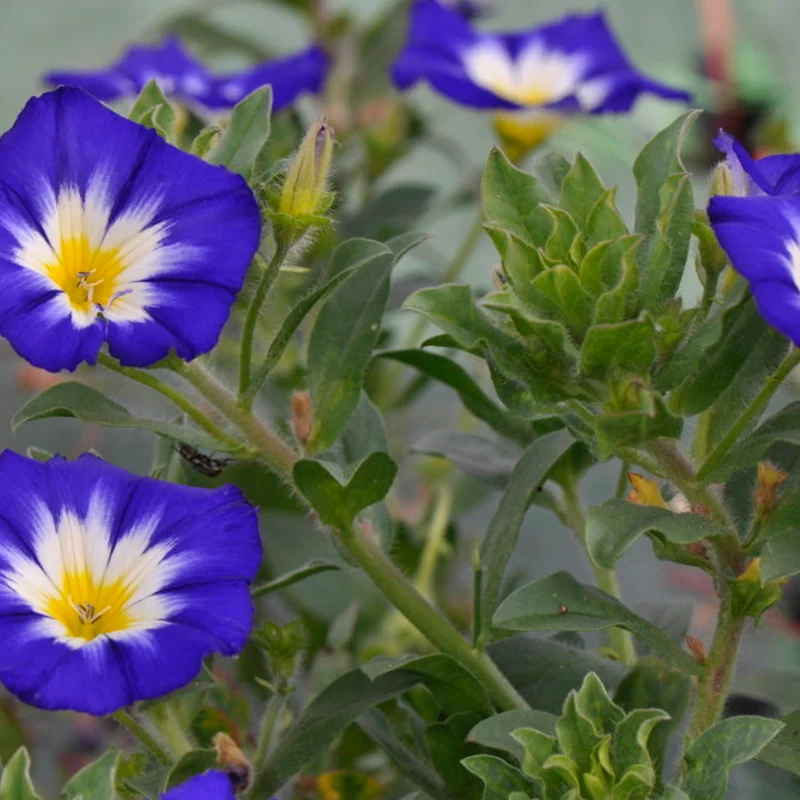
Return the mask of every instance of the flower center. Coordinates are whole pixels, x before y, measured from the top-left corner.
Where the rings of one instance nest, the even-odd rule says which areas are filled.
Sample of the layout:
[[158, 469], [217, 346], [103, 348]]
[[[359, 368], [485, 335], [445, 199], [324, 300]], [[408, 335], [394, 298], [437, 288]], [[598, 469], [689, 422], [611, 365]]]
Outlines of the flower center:
[[134, 589], [129, 582], [119, 580], [109, 584], [102, 583], [98, 585], [87, 572], [64, 573], [59, 595], [48, 597], [44, 612], [62, 624], [69, 636], [90, 641], [101, 635], [128, 629], [137, 619], [127, 609], [127, 605], [133, 595]]
[[44, 265], [46, 273], [66, 294], [73, 309], [83, 312], [88, 312], [94, 308], [101, 310], [109, 308], [122, 294], [118, 289], [119, 277], [124, 268], [118, 248], [106, 249], [94, 247], [86, 234], [71, 238], [62, 238], [55, 252], [56, 260]]

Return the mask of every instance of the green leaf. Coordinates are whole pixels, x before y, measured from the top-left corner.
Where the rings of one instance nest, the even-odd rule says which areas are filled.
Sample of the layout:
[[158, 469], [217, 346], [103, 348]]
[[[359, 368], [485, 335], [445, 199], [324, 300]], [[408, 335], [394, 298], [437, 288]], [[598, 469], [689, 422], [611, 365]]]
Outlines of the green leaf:
[[210, 159], [212, 163], [225, 166], [232, 171], [248, 177], [251, 172], [257, 155], [270, 136], [272, 103], [272, 89], [269, 84], [256, 90], [239, 102], [232, 111], [227, 127]]
[[587, 673], [595, 672], [606, 687], [614, 688], [626, 674], [626, 668], [619, 663], [592, 653], [568, 646], [552, 639], [543, 639], [524, 636], [517, 636], [496, 643], [490, 647], [490, 655], [503, 673], [532, 707], [558, 715], [569, 692], [581, 686]]
[[497, 510], [491, 522], [481, 548], [480, 561], [483, 572], [481, 635], [483, 641], [491, 640], [492, 617], [497, 606], [507, 565], [515, 549], [521, 524], [530, 505], [532, 493], [543, 484], [549, 471], [574, 443], [573, 437], [564, 429], [543, 436], [535, 440], [523, 454], [513, 471]]
[[492, 621], [495, 627], [505, 630], [600, 630], [614, 626], [628, 630], [638, 639], [685, 672], [702, 675], [703, 667], [657, 628], [625, 607], [622, 603], [598, 589], [581, 584], [566, 572], [559, 572], [530, 583], [511, 594], [497, 609]]
[[355, 669], [336, 680], [318, 695], [303, 711], [289, 730], [285, 732], [276, 748], [270, 755], [251, 792], [254, 797], [270, 797], [303, 768], [322, 753], [328, 752], [334, 741], [347, 726], [355, 721], [368, 709], [393, 698], [406, 691], [420, 681], [420, 675], [406, 671], [389, 671], [370, 680], [361, 669]]
[[541, 711], [523, 709], [497, 713], [483, 720], [473, 727], [468, 736], [469, 740], [485, 747], [510, 753], [522, 764], [526, 750], [519, 741], [513, 737], [512, 733], [521, 729], [534, 729], [550, 736], [554, 736], [558, 719], [556, 715]]
[[313, 451], [325, 450], [337, 439], [359, 402], [367, 368], [380, 334], [381, 320], [389, 295], [391, 270], [396, 261], [392, 251], [387, 248], [377, 251], [378, 243], [370, 243], [368, 247], [376, 249], [374, 255], [335, 289], [323, 307], [311, 332], [308, 349], [308, 381], [313, 403], [315, 420], [309, 444]]
[[572, 692], [568, 697], [561, 716], [556, 725], [556, 735], [561, 752], [569, 758], [578, 768], [579, 773], [591, 772], [592, 764], [592, 753], [603, 738], [602, 734], [597, 732], [591, 722], [578, 711], [576, 703], [576, 693]]
[[377, 709], [369, 709], [358, 718], [358, 725], [389, 757], [408, 778], [434, 800], [454, 800], [441, 777], [399, 740], [392, 730], [385, 715]]
[[462, 711], [475, 711], [483, 715], [492, 714], [492, 708], [487, 695], [481, 685], [474, 677], [455, 661], [442, 653], [403, 660], [389, 659], [380, 659], [363, 666], [364, 671], [373, 678], [390, 671], [398, 671], [412, 673], [420, 677], [442, 710], [450, 715]]
[[475, 302], [470, 287], [465, 285], [448, 284], [418, 291], [407, 300], [403, 307], [421, 314], [431, 320], [454, 339], [461, 348], [480, 352], [482, 346], [486, 346], [496, 367], [505, 375], [524, 384], [532, 392], [545, 392], [544, 400], [562, 400], [565, 396], [564, 390], [559, 386], [554, 389], [549, 381], [543, 380], [544, 375], [548, 374], [552, 366], [548, 359], [541, 360], [514, 334], [496, 325]]
[[0, 800], [41, 800], [34, 788], [30, 775], [30, 757], [25, 747], [20, 747], [3, 769], [0, 778]]
[[190, 751], [181, 757], [168, 773], [165, 789], [169, 790], [186, 782], [191, 778], [203, 773], [215, 766], [217, 759], [217, 752], [213, 749], [200, 749]]
[[688, 707], [692, 690], [691, 677], [670, 668], [660, 659], [653, 657], [647, 657], [639, 660], [618, 686], [614, 701], [627, 711], [638, 709], [661, 709], [669, 715], [650, 733], [646, 745], [656, 773], [660, 775], [664, 765], [665, 753], [669, 738], [677, 729]]
[[546, 270], [534, 278], [531, 285], [531, 291], [537, 299], [537, 309], [540, 314], [548, 318], [563, 322], [575, 338], [581, 340], [592, 319], [593, 304], [591, 296], [584, 290], [576, 273], [564, 264]]
[[320, 559], [312, 559], [304, 565], [267, 582], [256, 585], [251, 590], [252, 597], [256, 597], [274, 593], [315, 575], [330, 571], [337, 571], [341, 569], [339, 565]]
[[587, 516], [586, 535], [586, 546], [592, 561], [598, 566], [611, 569], [628, 548], [642, 535], [680, 545], [686, 545], [698, 541], [725, 535], [725, 529], [697, 514], [678, 514], [663, 508], [634, 504], [618, 498], [599, 506], [590, 508]]
[[26, 403], [12, 418], [11, 425], [14, 430], [29, 422], [55, 417], [75, 418], [83, 422], [118, 428], [137, 428], [147, 430], [170, 439], [204, 449], [221, 452], [229, 452], [235, 449], [231, 444], [222, 442], [195, 428], [173, 423], [135, 417], [124, 407], [92, 387], [73, 381], [67, 381], [45, 390]]
[[597, 734], [605, 734], [612, 733], [624, 716], [624, 711], [610, 697], [602, 682], [595, 673], [588, 673], [579, 691], [575, 693], [575, 707], [579, 714], [591, 723]]
[[692, 416], [700, 413], [714, 404], [727, 388], [736, 386], [745, 391], [751, 390], [743, 384], [750, 378], [739, 378], [747, 375], [746, 366], [751, 355], [758, 347], [762, 338], [773, 339], [774, 333], [759, 315], [754, 300], [750, 299], [727, 312], [723, 316], [723, 331], [722, 338], [708, 357], [698, 364], [697, 369], [671, 397], [670, 404], [673, 409], [684, 416]]
[[524, 242], [536, 246], [543, 247], [552, 230], [552, 220], [541, 204], [553, 201], [549, 194], [534, 176], [515, 167], [499, 149], [495, 148], [491, 152], [483, 176], [481, 193], [484, 216], [491, 225], [518, 237]]
[[589, 219], [594, 207], [606, 195], [606, 190], [594, 167], [582, 154], [578, 153], [573, 164], [564, 178], [561, 188], [559, 206], [571, 216], [580, 231], [587, 230]]
[[191, 143], [190, 152], [200, 158], [205, 158], [216, 146], [222, 131], [219, 125], [209, 125], [201, 130]]
[[694, 214], [694, 201], [691, 181], [687, 173], [681, 172], [669, 177], [660, 190], [661, 210], [657, 218], [654, 238], [642, 250], [647, 253], [647, 261], [641, 281], [642, 303], [645, 309], [658, 310], [677, 293], [688, 258]]
[[784, 726], [779, 732], [756, 756], [757, 760], [796, 775], [800, 776], [800, 711], [795, 711], [782, 719]]
[[537, 248], [516, 236], [505, 231], [486, 225], [485, 230], [493, 241], [502, 258], [503, 270], [513, 288], [514, 292], [524, 307], [530, 310], [535, 310], [537, 298], [532, 288], [531, 283], [533, 279], [547, 268], [542, 256]]
[[667, 359], [655, 374], [654, 381], [655, 388], [660, 391], [668, 391], [677, 387], [690, 375], [696, 371], [706, 352], [718, 342], [723, 333], [722, 317], [718, 315], [709, 319], [698, 329], [691, 328], [682, 346]]
[[463, 759], [475, 753], [476, 748], [467, 741], [468, 735], [482, 716], [475, 712], [463, 712], [451, 715], [446, 720], [429, 725], [424, 732], [424, 740], [436, 771], [443, 777], [453, 796], [463, 800], [478, 800], [482, 794], [481, 785], [474, 775], [468, 772], [462, 764]]
[[793, 530], [776, 535], [772, 535], [767, 541], [761, 555], [761, 574], [762, 582], [767, 583], [784, 579], [800, 573], [800, 540], [796, 526]]
[[586, 225], [587, 242], [591, 245], [610, 240], [616, 240], [629, 234], [627, 227], [616, 205], [616, 186], [604, 192], [598, 199], [590, 212]]
[[517, 791], [521, 792], [526, 796], [533, 794], [535, 786], [519, 770], [497, 757], [486, 755], [475, 755], [463, 759], [462, 764], [472, 773], [480, 778], [486, 784], [482, 800], [508, 800], [510, 793]]
[[659, 800], [690, 800], [690, 798], [679, 788], [672, 786], [666, 786], [661, 796], [660, 794]]
[[[643, 239], [639, 236], [625, 236], [614, 242], [603, 255], [604, 263], [600, 266], [607, 280], [614, 280], [616, 284], [599, 296], [596, 303], [593, 324], [597, 325], [614, 323], [636, 315], [638, 308], [638, 299], [637, 292], [639, 281], [639, 271], [636, 260]], [[592, 254], [590, 250], [585, 260]]]
[[580, 248], [579, 232], [575, 222], [569, 214], [560, 208], [548, 206], [544, 206], [553, 221], [553, 230], [546, 243], [544, 250], [546, 258], [553, 262], [559, 262], [563, 264], [578, 263], [582, 257], [583, 253], [579, 254], [580, 258], [574, 258], [573, 253], [576, 246]]
[[166, 140], [175, 143], [175, 129], [176, 115], [174, 109], [161, 90], [156, 79], [151, 79], [140, 93], [128, 117], [133, 121], [155, 130]]
[[[634, 163], [634, 174], [638, 187], [635, 230], [650, 236], [656, 232], [657, 219], [662, 210], [661, 190], [672, 174], [685, 172], [680, 156], [681, 147], [689, 130], [701, 112], [694, 109], [680, 116], [664, 130], [654, 136], [645, 146]], [[642, 253], [646, 260], [647, 250]]]
[[656, 357], [655, 331], [652, 321], [648, 320], [622, 322], [612, 325], [596, 325], [589, 329], [581, 347], [581, 368], [587, 376], [600, 379], [619, 373], [647, 374]]
[[665, 710], [640, 708], [632, 710], [620, 721], [615, 730], [612, 745], [612, 759], [617, 775], [623, 775], [629, 770], [637, 766], [651, 766], [651, 759], [648, 747], [650, 737], [654, 729], [661, 723], [670, 719], [669, 715]]
[[83, 768], [68, 781], [62, 792], [66, 800], [115, 800], [115, 779], [119, 756], [118, 751], [110, 750], [94, 762]]
[[682, 787], [691, 800], [723, 800], [726, 795], [730, 770], [734, 766], [751, 760], [757, 756], [769, 742], [775, 738], [785, 725], [780, 721], [754, 716], [740, 716], [721, 721], [700, 735], [685, 754], [686, 767]]
[[298, 461], [294, 466], [293, 475], [296, 486], [318, 513], [322, 522], [343, 531], [348, 531], [355, 517], [363, 510], [383, 500], [393, 483], [397, 473], [397, 465], [386, 453], [378, 452], [369, 455], [358, 464], [346, 485], [341, 484], [321, 462], [305, 459]]
[[466, 474], [500, 488], [504, 488], [519, 458], [518, 450], [493, 439], [459, 430], [434, 430], [426, 434], [410, 448], [410, 452], [437, 456], [448, 459], [451, 463]]
[[471, 375], [459, 365], [447, 357], [421, 350], [395, 350], [376, 353], [376, 357], [390, 359], [413, 367], [422, 373], [448, 386], [456, 391], [465, 407], [474, 415], [500, 434], [511, 440], [525, 442], [531, 438], [532, 432], [530, 425], [514, 416], [496, 404], [478, 385]]

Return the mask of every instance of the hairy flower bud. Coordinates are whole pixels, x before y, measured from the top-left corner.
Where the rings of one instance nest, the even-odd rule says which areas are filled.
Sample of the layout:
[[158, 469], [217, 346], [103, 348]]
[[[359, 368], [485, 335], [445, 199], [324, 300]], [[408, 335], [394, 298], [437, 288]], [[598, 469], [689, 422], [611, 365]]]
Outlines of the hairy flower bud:
[[280, 198], [278, 209], [279, 213], [295, 218], [299, 218], [323, 214], [327, 209], [329, 202], [327, 187], [332, 158], [334, 139], [334, 130], [324, 118], [319, 120], [309, 129], [289, 167]]
[[710, 185], [709, 193], [711, 197], [720, 195], [727, 196], [736, 196], [742, 194], [737, 190], [733, 173], [727, 161], [722, 161], [717, 165], [712, 174]]

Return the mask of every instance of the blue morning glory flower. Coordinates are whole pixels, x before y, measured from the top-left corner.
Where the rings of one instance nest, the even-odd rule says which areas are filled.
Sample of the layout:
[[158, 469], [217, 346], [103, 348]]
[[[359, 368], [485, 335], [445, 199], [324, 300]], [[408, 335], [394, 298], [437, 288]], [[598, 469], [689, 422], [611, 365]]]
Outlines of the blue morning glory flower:
[[742, 197], [716, 196], [709, 201], [708, 213], [712, 226], [734, 269], [748, 281], [760, 314], [770, 324], [800, 347], [800, 195], [774, 197], [770, 196]]
[[533, 146], [559, 124], [563, 114], [580, 112], [592, 114], [629, 111], [640, 94], [648, 93], [669, 99], [688, 101], [691, 95], [647, 78], [633, 68], [616, 43], [602, 13], [572, 15], [531, 30], [507, 33], [481, 32], [475, 29], [458, 13], [435, 0], [417, 0], [412, 10], [408, 42], [393, 67], [393, 80], [403, 91], [420, 81], [427, 81], [440, 93], [459, 104], [476, 108], [518, 113], [498, 116], [498, 130], [504, 138]]
[[773, 155], [755, 160], [733, 136], [721, 131], [713, 141], [718, 149], [726, 155], [726, 163], [731, 171], [736, 192], [739, 196], [780, 195], [793, 195], [800, 194], [800, 154]]
[[43, 464], [7, 451], [0, 455], [0, 554], [0, 681], [25, 703], [49, 710], [68, 709], [102, 716], [143, 699], [160, 697], [190, 682], [200, 671], [203, 659], [215, 652], [230, 656], [239, 652], [248, 639], [254, 613], [248, 586], [259, 570], [262, 554], [256, 511], [234, 486], [213, 490], [191, 488], [135, 476], [88, 454], [71, 463], [59, 457]]
[[235, 800], [235, 796], [231, 782], [224, 773], [217, 771], [212, 771], [193, 777], [189, 781], [162, 795], [162, 800]]
[[254, 90], [268, 83], [272, 84], [274, 107], [276, 111], [290, 104], [303, 92], [318, 93], [327, 71], [327, 59], [321, 48], [316, 46], [292, 55], [261, 64], [241, 72], [218, 76], [213, 75], [204, 64], [187, 51], [176, 37], [171, 37], [156, 45], [135, 45], [128, 49], [119, 60], [106, 69], [87, 71], [55, 71], [44, 75], [44, 82], [54, 86], [64, 85], [83, 89], [104, 102], [136, 97], [150, 80], [156, 79], [165, 94], [202, 113], [228, 110]]
[[50, 371], [73, 370], [82, 362], [95, 363], [101, 346], [107, 341], [111, 355], [130, 366], [148, 366], [166, 357], [172, 349], [186, 361], [214, 348], [259, 242], [261, 226], [260, 210], [244, 179], [221, 167], [211, 165], [166, 143], [153, 131], [125, 119], [80, 90], [64, 87], [29, 101], [11, 129], [0, 138], [0, 332], [28, 362]]

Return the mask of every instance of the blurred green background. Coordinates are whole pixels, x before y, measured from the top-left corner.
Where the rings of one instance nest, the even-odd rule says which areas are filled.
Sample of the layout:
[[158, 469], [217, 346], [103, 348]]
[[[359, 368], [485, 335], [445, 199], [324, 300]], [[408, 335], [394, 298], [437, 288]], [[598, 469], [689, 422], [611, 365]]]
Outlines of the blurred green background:
[[[304, 46], [310, 36], [300, 15], [267, 0], [191, 3], [168, 0], [0, 0], [0, 21], [3, 68], [0, 72], [0, 131], [9, 127], [27, 98], [41, 91], [39, 76], [49, 69], [100, 67], [113, 60], [128, 43], [153, 37], [171, 16], [201, 9], [203, 19], [276, 55]], [[635, 64], [661, 81], [695, 89], [701, 102], [709, 101], [699, 70], [700, 37], [694, 0], [610, 0], [605, 3], [613, 26]], [[800, 83], [792, 79], [800, 67], [796, 33], [800, 26], [800, 3], [789, 0], [740, 0], [736, 4], [739, 76], [749, 91], [774, 98], [791, 134], [800, 130]], [[140, 473], [149, 469], [153, 443], [146, 434], [82, 426], [71, 420], [38, 422], [13, 435], [8, 424], [18, 407], [43, 385], [43, 375], [25, 367], [5, 343], [0, 343], [0, 445], [23, 451], [30, 444], [72, 455], [94, 448], [107, 459]], [[554, 137], [548, 147], [570, 154], [579, 148], [593, 161], [607, 184], [618, 184], [620, 208], [630, 214], [633, 200], [632, 160], [645, 141], [679, 112], [678, 106], [644, 98], [630, 116], [572, 122]], [[646, 602], [653, 608], [669, 599], [683, 599], [696, 603], [692, 631], [705, 638], [713, 619], [710, 586], [691, 572], [657, 562], [644, 541], [620, 562], [620, 578], [625, 599], [633, 607]], [[800, 645], [794, 637], [773, 631], [769, 622], [748, 636], [738, 686], [754, 695], [771, 699], [783, 712], [800, 706]], [[529, 513], [513, 565], [514, 572], [531, 578], [565, 568], [587, 581], [591, 575], [572, 536], [544, 512], [535, 508]], [[436, 132], [455, 140], [476, 171], [494, 142], [487, 118], [450, 104], [420, 87], [409, 98]], [[318, 554], [328, 555], [327, 546], [300, 518], [272, 515], [266, 524], [270, 561], [276, 570], [288, 569]], [[454, 191], [466, 176], [438, 151], [422, 144], [381, 179], [384, 187], [398, 182], [428, 184], [445, 193]], [[428, 429], [453, 426], [455, 396], [445, 391], [429, 390], [411, 414], [392, 422], [398, 454], [413, 471], [414, 460], [403, 451]], [[298, 600], [321, 616], [333, 618], [356, 597], [371, 605], [378, 601], [350, 572], [314, 578], [296, 592]], [[510, 29], [599, 5], [579, 0], [499, 0], [498, 13], [485, 21], [487, 27]], [[732, 797], [799, 797], [800, 790], [764, 767], [739, 771]], [[453, 253], [473, 216], [472, 208], [425, 218], [416, 226], [433, 234], [432, 247], [446, 256]], [[52, 785], [59, 767], [54, 753], [72, 732], [49, 726], [50, 717], [27, 712], [33, 733], [48, 756], [36, 765], [42, 779]], [[94, 373], [92, 381], [133, 410], [165, 416], [170, 412], [138, 387], [120, 385], [115, 376]], [[498, 498], [496, 493], [480, 490], [481, 501], [458, 519], [464, 542], [481, 537]], [[464, 277], [479, 288], [487, 288], [496, 257], [487, 239], [472, 257]], [[617, 470], [609, 465], [592, 471], [586, 500], [598, 502], [612, 494]], [[385, 0], [335, 0], [330, 6], [368, 21], [389, 7]], [[241, 55], [194, 47], [218, 69], [235, 69], [247, 63]], [[435, 272], [427, 249], [404, 264], [404, 274]], [[304, 100], [300, 111], [310, 120], [315, 111], [314, 101]], [[705, 183], [709, 167], [699, 166], [696, 175], [699, 187]], [[693, 293], [698, 285], [688, 280], [683, 291]]]

